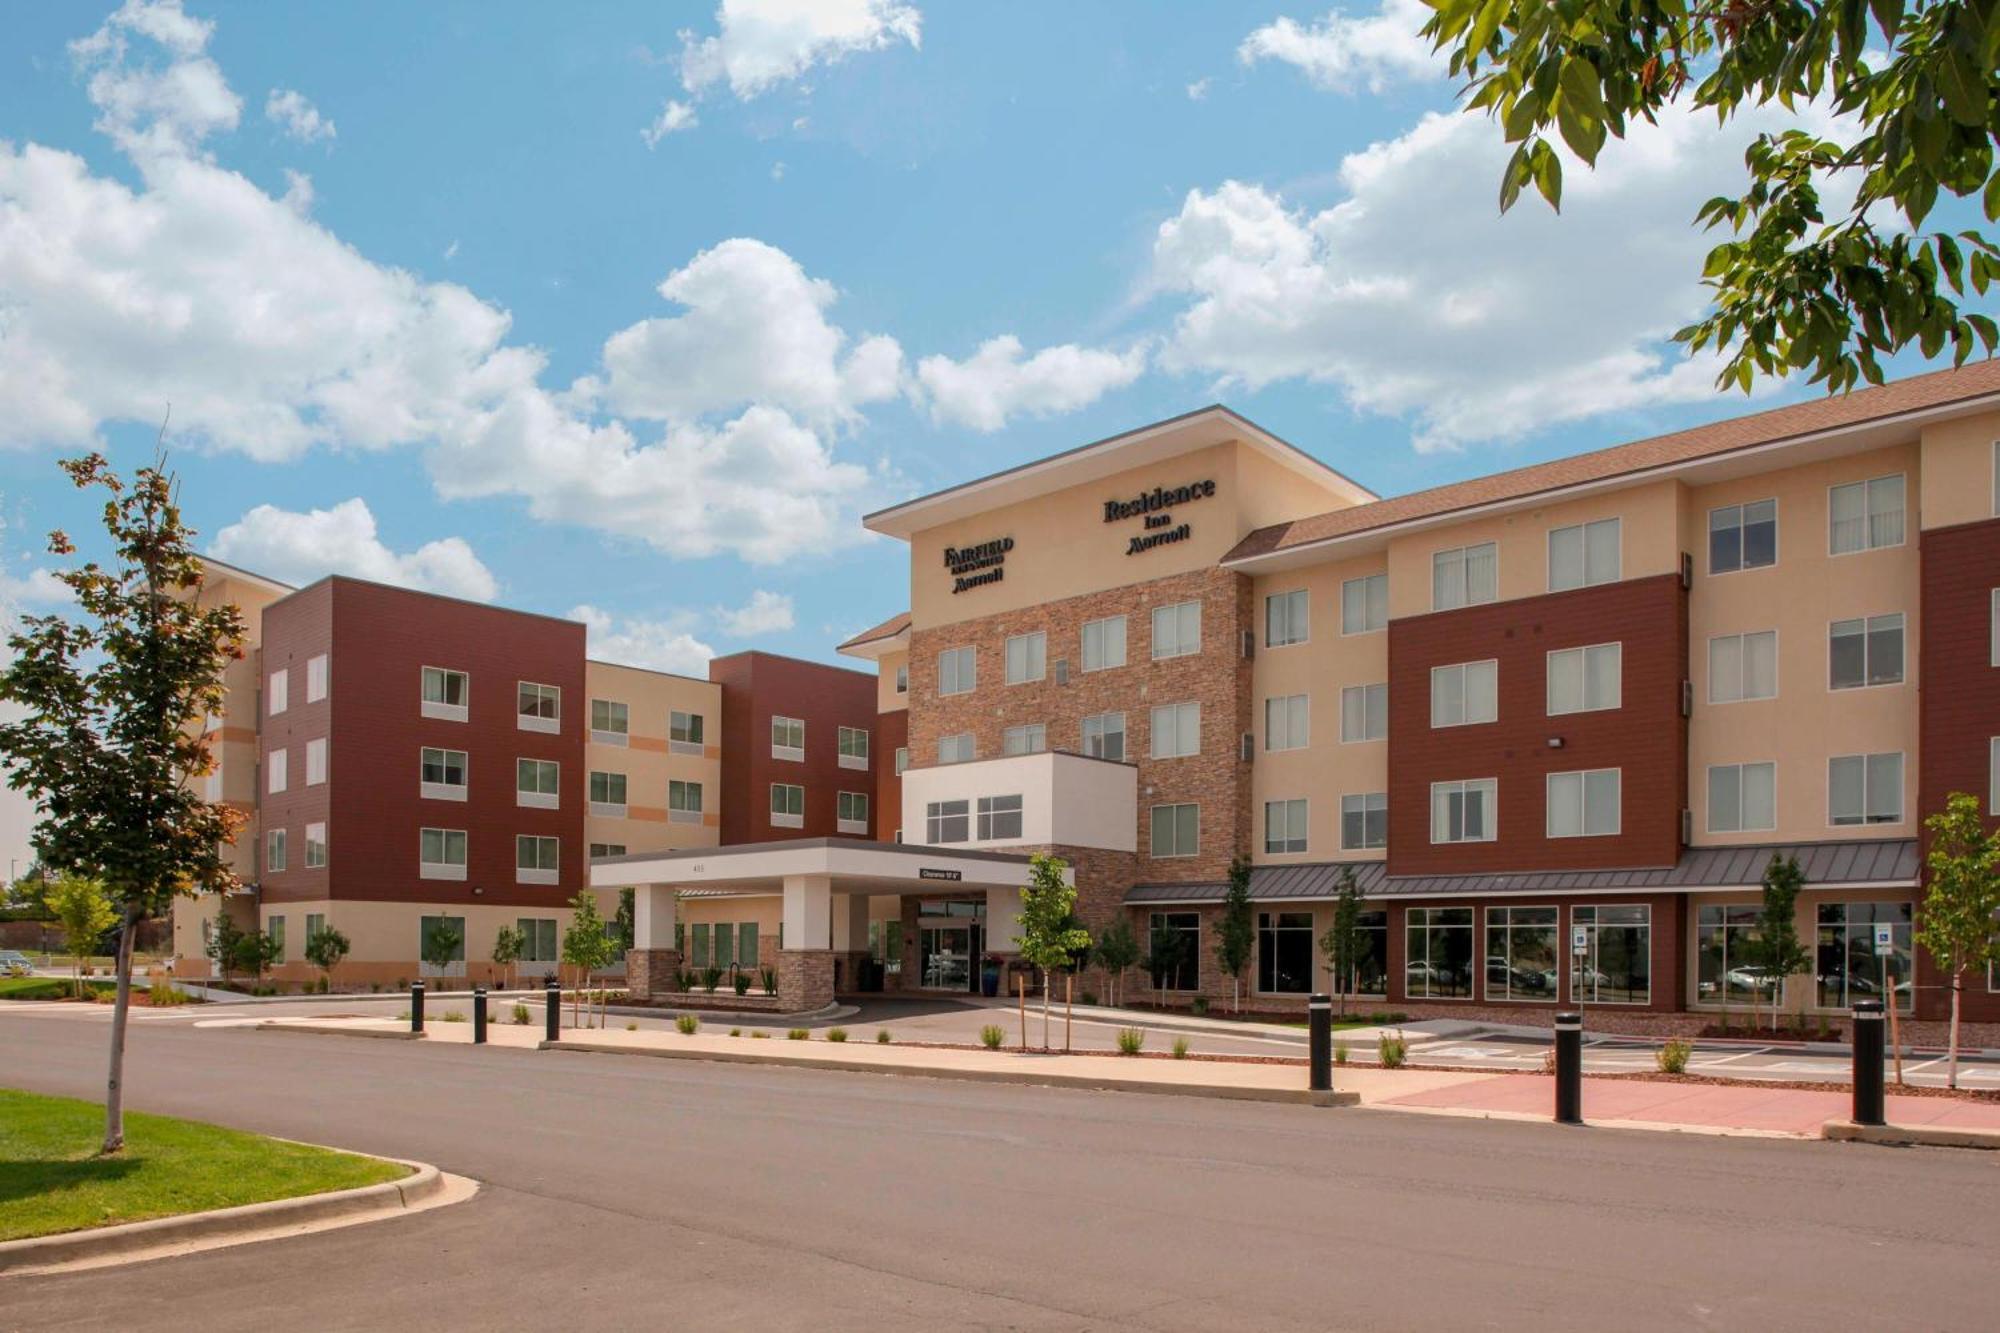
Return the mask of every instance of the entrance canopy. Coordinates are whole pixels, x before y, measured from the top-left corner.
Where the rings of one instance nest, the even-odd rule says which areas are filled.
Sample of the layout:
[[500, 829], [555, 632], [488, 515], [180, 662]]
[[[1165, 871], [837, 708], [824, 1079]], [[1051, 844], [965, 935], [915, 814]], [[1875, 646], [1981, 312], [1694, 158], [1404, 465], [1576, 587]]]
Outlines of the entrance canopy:
[[591, 867], [591, 883], [596, 889], [662, 885], [767, 894], [782, 893], [787, 879], [814, 877], [828, 879], [833, 892], [858, 895], [948, 892], [952, 887], [1020, 889], [1029, 881], [1028, 855], [943, 848], [832, 837], [825, 837], [635, 854], [595, 859]]

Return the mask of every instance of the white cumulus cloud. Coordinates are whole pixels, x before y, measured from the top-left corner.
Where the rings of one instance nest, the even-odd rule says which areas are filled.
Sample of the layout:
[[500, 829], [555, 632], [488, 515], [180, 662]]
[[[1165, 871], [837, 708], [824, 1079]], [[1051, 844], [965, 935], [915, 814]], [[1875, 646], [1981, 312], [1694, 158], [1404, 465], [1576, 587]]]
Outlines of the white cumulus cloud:
[[723, 632], [733, 637], [743, 638], [789, 630], [795, 623], [793, 599], [789, 596], [757, 588], [743, 606], [735, 609], [717, 608], [716, 619]]
[[237, 522], [220, 529], [209, 551], [215, 558], [283, 582], [302, 585], [329, 574], [340, 574], [483, 602], [493, 600], [499, 593], [499, 582], [461, 537], [434, 539], [411, 552], [398, 554], [380, 540], [375, 519], [367, 504], [357, 496], [325, 509], [290, 511], [266, 504], [253, 507]]
[[1376, 12], [1357, 18], [1335, 9], [1316, 22], [1301, 23], [1285, 16], [1252, 31], [1238, 47], [1238, 59], [1246, 65], [1272, 59], [1295, 66], [1317, 87], [1346, 92], [1362, 87], [1376, 92], [1394, 83], [1424, 80], [1443, 76], [1449, 66], [1418, 33], [1433, 12], [1423, 0], [1382, 0]]
[[684, 32], [680, 69], [684, 88], [697, 95], [722, 84], [739, 100], [749, 100], [798, 79], [814, 66], [835, 63], [853, 54], [881, 50], [904, 41], [914, 48], [921, 46], [921, 13], [915, 6], [890, 0], [723, 0], [716, 12], [717, 34], [698, 39], [690, 32]]
[[265, 115], [291, 138], [306, 143], [336, 138], [336, 127], [332, 120], [324, 117], [309, 99], [298, 91], [273, 89], [266, 99]]
[[[180, 0], [128, 0], [92, 34], [69, 44], [78, 71], [88, 74], [87, 94], [99, 111], [95, 125], [143, 168], [149, 160], [192, 155], [209, 135], [237, 127], [243, 105], [205, 49], [214, 31], [214, 22], [192, 18], [183, 11]], [[142, 38], [151, 49], [143, 54], [132, 51], [132, 38]]]
[[580, 604], [567, 611], [568, 618], [584, 623], [587, 630], [587, 652], [592, 658], [618, 664], [699, 677], [705, 676], [708, 661], [716, 655], [713, 648], [694, 637], [680, 619], [662, 620], [618, 616], [589, 604]]
[[959, 362], [942, 355], [927, 356], [917, 364], [916, 377], [934, 419], [986, 432], [998, 430], [1017, 414], [1046, 415], [1072, 411], [1138, 379], [1146, 367], [1146, 350], [1142, 345], [1120, 352], [1062, 344], [1025, 356], [1022, 342], [1014, 335], [1002, 335], [983, 342], [972, 357]]
[[694, 128], [699, 122], [695, 109], [691, 104], [675, 100], [667, 100], [656, 118], [639, 132], [648, 149], [656, 148], [659, 142], [672, 133]]
[[1190, 100], [1199, 101], [1205, 100], [1210, 90], [1212, 82], [1211, 77], [1203, 77], [1186, 85], [1185, 90], [1187, 96]]

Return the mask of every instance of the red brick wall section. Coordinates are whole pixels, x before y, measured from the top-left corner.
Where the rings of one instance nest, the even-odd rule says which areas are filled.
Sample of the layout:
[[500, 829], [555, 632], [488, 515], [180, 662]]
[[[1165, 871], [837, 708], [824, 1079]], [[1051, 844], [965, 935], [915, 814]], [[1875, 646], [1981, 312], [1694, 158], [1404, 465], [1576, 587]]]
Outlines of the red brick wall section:
[[[1687, 596], [1677, 576], [1668, 575], [1396, 620], [1390, 623], [1389, 869], [1393, 876], [1672, 865], [1680, 854], [1680, 816], [1687, 799], [1687, 723], [1679, 706], [1687, 668]], [[1547, 838], [1544, 779], [1550, 772], [1622, 768], [1622, 831], [1614, 837]], [[1549, 717], [1546, 711], [1546, 654], [1553, 650], [1616, 641], [1623, 643], [1622, 708]], [[1435, 781], [1497, 777], [1498, 839], [1487, 843], [1432, 844], [1429, 789]], [[1488, 724], [1433, 728], [1430, 720], [1432, 667], [1498, 659], [1498, 721]]]
[[[287, 870], [268, 873], [265, 846], [254, 848], [254, 880], [261, 885], [264, 902], [319, 900], [328, 897], [336, 850], [345, 851], [331, 818], [331, 782], [339, 771], [329, 754], [329, 783], [307, 787], [306, 748], [308, 739], [331, 737], [336, 690], [331, 683], [327, 699], [307, 703], [307, 660], [332, 650], [334, 581], [325, 579], [273, 604], [264, 614], [258, 685], [259, 771], [257, 779], [262, 831], [283, 827], [288, 832]], [[306, 824], [314, 822], [329, 823], [329, 866], [324, 869], [304, 869]], [[269, 682], [280, 668], [287, 672], [288, 710], [274, 717], [269, 715]], [[281, 747], [287, 752], [287, 790], [276, 795], [268, 791], [271, 752]], [[358, 826], [350, 831], [356, 855], [376, 831]], [[414, 792], [416, 759], [412, 757], [408, 770]], [[415, 876], [414, 842], [408, 872]], [[243, 701], [231, 700], [231, 708], [240, 708]]]
[[[873, 674], [754, 651], [711, 660], [708, 677], [723, 688], [721, 841], [723, 845], [837, 835], [837, 792], [852, 791], [871, 795], [869, 837], [889, 836], [874, 807], [878, 772], [893, 762], [880, 734], [876, 680]], [[770, 785], [779, 782], [804, 786], [804, 826], [798, 829], [773, 827], [770, 821]], [[775, 713], [805, 721], [805, 761], [776, 760], [772, 755], [771, 719]], [[870, 730], [870, 769], [860, 770], [839, 767], [837, 729], [842, 725]]]
[[872, 814], [878, 840], [892, 841], [896, 832], [904, 827], [902, 814], [901, 777], [895, 771], [894, 757], [896, 749], [907, 745], [909, 714], [904, 708], [878, 714], [871, 748], [875, 756], [875, 794]]

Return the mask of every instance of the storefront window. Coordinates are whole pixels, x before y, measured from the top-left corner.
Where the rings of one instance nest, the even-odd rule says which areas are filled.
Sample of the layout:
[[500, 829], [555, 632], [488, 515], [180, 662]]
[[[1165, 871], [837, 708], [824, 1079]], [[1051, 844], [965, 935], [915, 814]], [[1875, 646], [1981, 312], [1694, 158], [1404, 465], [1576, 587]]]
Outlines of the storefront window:
[[1473, 909], [1467, 908], [1409, 908], [1406, 913], [1406, 995], [1413, 999], [1435, 998], [1456, 999], [1472, 997]]
[[1774, 998], [1775, 985], [1752, 959], [1761, 936], [1758, 926], [1760, 908], [1755, 904], [1706, 904], [1697, 909], [1697, 939], [1698, 963], [1697, 1002], [1704, 1005], [1745, 1004], [1770, 1004]]
[[[1816, 963], [1817, 1004], [1824, 1008], [1848, 1008], [1858, 1000], [1882, 1000], [1893, 992], [1898, 1010], [1911, 1013], [1913, 1000], [1912, 905], [1909, 901], [1875, 902], [1823, 903], [1817, 909], [1818, 929]], [[1891, 932], [1891, 952], [1886, 956], [1877, 956], [1874, 940], [1877, 925], [1888, 925]]]
[[1488, 907], [1486, 958], [1486, 999], [1500, 1001], [1554, 1001], [1557, 997], [1559, 947], [1557, 907]]
[[1311, 992], [1313, 951], [1313, 917], [1311, 912], [1258, 913], [1257, 954], [1257, 990], [1262, 993], [1304, 994]]
[[1646, 1004], [1650, 1002], [1650, 905], [1579, 906], [1572, 909], [1572, 926], [1584, 931], [1588, 948], [1572, 976], [1573, 1000], [1578, 1003], [1615, 1004]]
[[1158, 912], [1150, 914], [1147, 964], [1155, 990], [1192, 991], [1198, 988], [1199, 966], [1199, 915], [1193, 912]]
[[1387, 949], [1388, 913], [1384, 910], [1362, 910], [1357, 917], [1359, 940], [1352, 976], [1345, 979], [1336, 979], [1335, 989], [1350, 994], [1369, 996], [1386, 996], [1388, 961]]

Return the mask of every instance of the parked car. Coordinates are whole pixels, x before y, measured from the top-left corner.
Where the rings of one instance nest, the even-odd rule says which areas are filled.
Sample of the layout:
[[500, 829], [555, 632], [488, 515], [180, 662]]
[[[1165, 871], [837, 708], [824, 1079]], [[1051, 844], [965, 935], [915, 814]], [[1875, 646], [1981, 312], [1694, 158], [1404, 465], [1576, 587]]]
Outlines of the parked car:
[[1532, 993], [1553, 993], [1555, 974], [1511, 966], [1503, 957], [1489, 957], [1486, 962], [1486, 979], [1489, 987], [1502, 987], [1511, 992]]
[[32, 974], [32, 965], [27, 956], [17, 951], [0, 951], [0, 976], [27, 976]]

